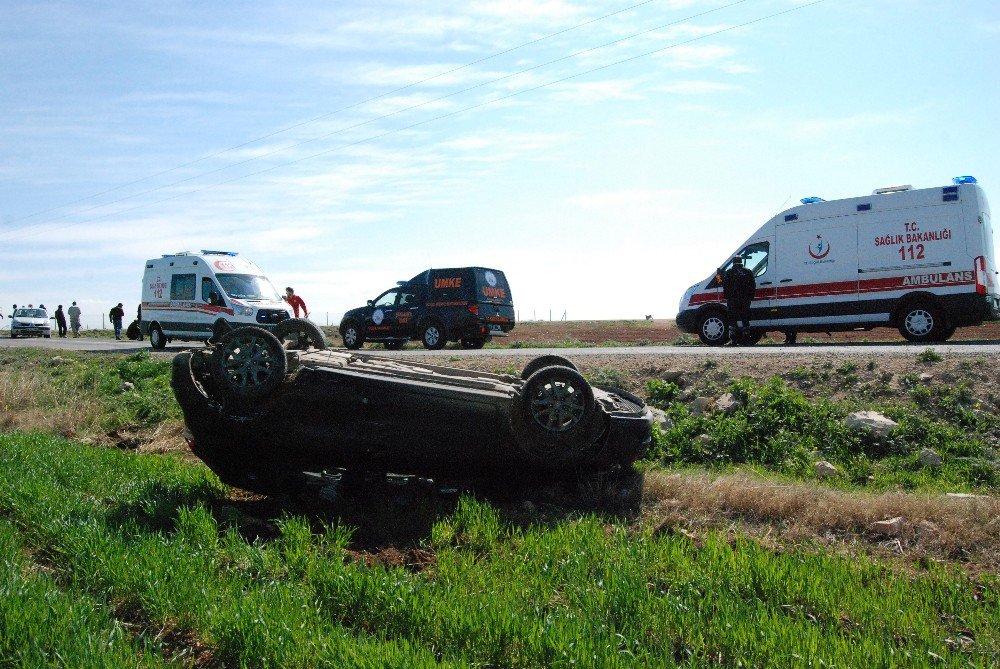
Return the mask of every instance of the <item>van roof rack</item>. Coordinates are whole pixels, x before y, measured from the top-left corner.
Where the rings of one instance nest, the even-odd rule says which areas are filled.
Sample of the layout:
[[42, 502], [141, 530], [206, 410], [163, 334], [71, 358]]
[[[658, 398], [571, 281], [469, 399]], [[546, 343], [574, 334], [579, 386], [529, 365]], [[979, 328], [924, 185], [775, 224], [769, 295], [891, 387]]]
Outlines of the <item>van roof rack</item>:
[[905, 185], [900, 185], [884, 187], [875, 189], [872, 194], [874, 195], [887, 194], [912, 190], [912, 185], [907, 184]]

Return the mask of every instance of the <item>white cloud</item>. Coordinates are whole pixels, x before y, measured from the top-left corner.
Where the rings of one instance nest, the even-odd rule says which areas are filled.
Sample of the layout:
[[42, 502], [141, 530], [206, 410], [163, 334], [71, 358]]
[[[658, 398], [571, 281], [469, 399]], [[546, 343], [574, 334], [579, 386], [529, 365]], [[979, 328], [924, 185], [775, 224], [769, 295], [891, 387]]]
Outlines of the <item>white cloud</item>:
[[551, 99], [562, 101], [580, 103], [596, 103], [608, 100], [639, 100], [643, 97], [633, 92], [637, 82], [625, 80], [607, 80], [592, 82], [568, 83], [558, 84], [552, 87]]
[[695, 95], [736, 90], [740, 87], [734, 85], [721, 82], [708, 81], [702, 80], [688, 80], [666, 85], [654, 87], [651, 90], [681, 95]]

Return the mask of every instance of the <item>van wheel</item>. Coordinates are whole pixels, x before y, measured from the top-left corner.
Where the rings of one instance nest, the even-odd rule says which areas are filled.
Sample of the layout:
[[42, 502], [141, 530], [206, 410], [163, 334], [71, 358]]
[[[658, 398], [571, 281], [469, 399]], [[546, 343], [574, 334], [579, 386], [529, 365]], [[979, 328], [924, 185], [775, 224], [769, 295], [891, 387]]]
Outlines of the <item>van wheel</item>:
[[542, 368], [532, 374], [525, 382], [519, 402], [520, 420], [523, 431], [522, 447], [528, 455], [547, 464], [559, 464], [571, 462], [581, 456], [583, 451], [591, 446], [591, 432], [589, 428], [596, 414], [593, 391], [590, 385], [580, 373], [568, 367], [555, 365]]
[[430, 321], [424, 325], [422, 333], [422, 342], [424, 347], [429, 350], [438, 350], [444, 347], [447, 341], [445, 333], [444, 326], [439, 321]]
[[711, 346], [722, 346], [727, 342], [729, 338], [727, 325], [725, 319], [721, 313], [716, 311], [711, 311], [701, 316], [698, 321], [698, 335], [700, 340], [705, 344]]
[[236, 405], [244, 406], [267, 396], [281, 384], [287, 369], [287, 360], [281, 342], [272, 334], [260, 328], [250, 326], [236, 329], [225, 334], [214, 347], [211, 364], [212, 376], [225, 400]]
[[482, 338], [476, 338], [468, 337], [466, 338], [462, 338], [460, 343], [463, 349], [481, 349], [486, 344], [486, 340]]
[[166, 346], [167, 340], [161, 329], [158, 325], [153, 325], [149, 332], [149, 339], [152, 350], [163, 350]]
[[531, 360], [522, 371], [521, 378], [526, 380], [537, 371], [545, 367], [556, 366], [560, 366], [567, 367], [575, 371], [579, 371], [575, 364], [567, 358], [556, 355], [544, 355]]
[[360, 349], [364, 343], [365, 337], [360, 328], [359, 324], [355, 321], [351, 320], [346, 322], [342, 328], [342, 336], [345, 347], [352, 350]]
[[316, 349], [321, 350], [326, 349], [326, 341], [323, 333], [318, 326], [307, 320], [299, 318], [291, 318], [280, 322], [273, 331], [274, 336], [282, 342], [285, 350], [306, 350], [311, 346]]
[[909, 341], [919, 343], [934, 341], [934, 337], [943, 322], [940, 310], [934, 306], [923, 303], [915, 303], [904, 308], [900, 316], [899, 331], [902, 336]]

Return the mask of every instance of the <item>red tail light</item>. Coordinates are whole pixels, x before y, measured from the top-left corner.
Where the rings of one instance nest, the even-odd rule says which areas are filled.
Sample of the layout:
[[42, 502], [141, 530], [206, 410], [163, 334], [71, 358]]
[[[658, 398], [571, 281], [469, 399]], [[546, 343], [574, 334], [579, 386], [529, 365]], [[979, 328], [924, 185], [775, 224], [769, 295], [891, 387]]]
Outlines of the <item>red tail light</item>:
[[470, 304], [468, 308], [471, 313], [478, 316], [479, 314], [479, 308], [478, 304]]
[[985, 261], [985, 256], [979, 256], [975, 258], [974, 265], [974, 270], [976, 286], [976, 292], [982, 295], [986, 295], [988, 291], [987, 288], [987, 280]]

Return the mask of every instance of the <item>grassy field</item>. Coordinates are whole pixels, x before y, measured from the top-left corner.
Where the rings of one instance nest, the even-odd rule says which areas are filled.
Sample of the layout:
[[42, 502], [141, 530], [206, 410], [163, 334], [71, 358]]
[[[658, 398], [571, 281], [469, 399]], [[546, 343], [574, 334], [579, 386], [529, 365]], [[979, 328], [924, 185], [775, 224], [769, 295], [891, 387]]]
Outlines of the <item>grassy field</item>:
[[[646, 479], [642, 507], [625, 512], [582, 490], [542, 489], [503, 499], [381, 498], [374, 495], [326, 510], [253, 497], [229, 489], [180, 449], [179, 412], [167, 385], [169, 363], [141, 354], [121, 356], [6, 350], [0, 358], [0, 666], [405, 667], [414, 666], [542, 667], [721, 666], [995, 666], [1000, 660], [1000, 508], [996, 453], [1000, 432], [996, 414], [981, 410], [969, 385], [982, 365], [948, 367], [970, 376], [935, 385], [903, 383], [895, 394], [867, 394], [859, 390], [878, 369], [800, 367], [780, 377], [748, 378], [707, 365], [683, 387], [655, 377], [638, 379], [644, 396], [672, 419], [641, 464]], [[901, 424], [889, 437], [859, 436], [844, 429], [842, 417], [855, 408], [879, 409]], [[735, 413], [695, 415], [682, 397], [693, 389], [732, 392], [743, 404]], [[844, 392], [814, 393], [826, 372], [859, 376]], [[903, 532], [890, 537], [871, 532], [871, 522], [898, 515], [907, 518]], [[810, 464], [819, 453], [843, 472], [832, 480], [817, 481]], [[928, 446], [943, 455], [941, 468], [922, 467], [916, 453]], [[942, 491], [970, 492], [986, 497], [952, 501]], [[615, 370], [600, 368], [587, 374], [613, 376]]]
[[516, 524], [488, 504], [465, 498], [439, 515], [422, 543], [428, 559], [420, 565], [389, 566], [348, 559], [351, 528], [287, 514], [272, 539], [247, 540], [234, 516], [218, 505], [226, 492], [205, 470], [165, 458], [76, 445], [50, 436], [17, 433], [0, 436], [0, 465], [7, 481], [0, 493], [0, 550], [4, 556], [0, 657], [9, 666], [132, 666], [172, 662], [211, 666], [401, 666], [588, 667], [773, 665], [782, 666], [989, 666], [998, 660], [998, 584], [994, 578], [975, 579], [929, 562], [923, 573], [899, 573], [871, 561], [856, 561], [801, 548], [778, 554], [751, 540], [726, 541], [712, 534], [697, 542], [683, 536], [631, 530], [596, 516], [574, 515], [552, 523]]

